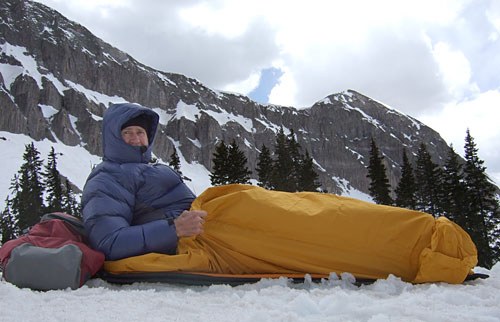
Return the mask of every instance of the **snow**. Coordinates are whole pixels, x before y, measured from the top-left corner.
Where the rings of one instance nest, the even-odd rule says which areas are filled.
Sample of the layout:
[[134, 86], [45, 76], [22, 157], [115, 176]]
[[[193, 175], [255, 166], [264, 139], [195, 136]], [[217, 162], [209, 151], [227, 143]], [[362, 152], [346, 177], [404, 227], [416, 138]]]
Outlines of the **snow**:
[[7, 132], [0, 131], [0, 141], [0, 149], [3, 151], [0, 166], [2, 170], [0, 184], [0, 210], [3, 210], [5, 206], [5, 199], [9, 192], [9, 188], [11, 180], [20, 167], [23, 162], [22, 158], [25, 150], [25, 146], [33, 142], [36, 148], [40, 153], [40, 159], [46, 161], [52, 145], [57, 153], [58, 170], [72, 182], [81, 189], [82, 189], [87, 177], [93, 166], [101, 162], [101, 158], [97, 156], [92, 155], [81, 146], [68, 146], [61, 143], [55, 143], [46, 139], [42, 141], [34, 141], [32, 138], [22, 134], [14, 134]]
[[198, 139], [194, 139], [188, 138], [188, 140], [192, 142], [196, 147], [201, 149], [202, 147], [202, 146], [199, 140]]
[[20, 289], [4, 281], [0, 282], [0, 305], [2, 309], [0, 321], [123, 321], [261, 321], [373, 321], [492, 321], [500, 321], [500, 263], [490, 270], [480, 269], [484, 273], [490, 274], [490, 279], [467, 282], [463, 285], [451, 285], [443, 283], [412, 285], [392, 276], [385, 280], [380, 280], [371, 285], [355, 286], [349, 282], [350, 278], [324, 280], [320, 283], [307, 282], [294, 284], [283, 278], [276, 280], [262, 280], [255, 284], [249, 284], [233, 287], [226, 285], [200, 286], [185, 286], [155, 283], [138, 283], [123, 286], [110, 284], [100, 279], [92, 279], [79, 289], [42, 292]]
[[[185, 182], [188, 187], [197, 195], [201, 194], [207, 188], [211, 186], [210, 177], [209, 178], [210, 173], [205, 167], [197, 162], [189, 163], [186, 160], [180, 149], [180, 143], [169, 136], [170, 141], [172, 142], [175, 147], [180, 161], [180, 165], [181, 171], [184, 176], [188, 177], [192, 181], [186, 180]], [[168, 164], [168, 160], [162, 160], [163, 163]]]
[[122, 103], [127, 103], [127, 101], [123, 98], [115, 95], [111, 96], [104, 94], [88, 89], [81, 85], [70, 81], [66, 80], [69, 86], [78, 92], [84, 94], [88, 101], [92, 101], [97, 104], [104, 104], [105, 107], [107, 107], [111, 104]]
[[346, 179], [334, 176], [333, 175], [331, 179], [337, 183], [337, 186], [341, 187], [343, 192], [342, 193], [343, 196], [347, 196], [361, 200], [373, 203], [373, 199], [369, 195], [358, 190], [351, 186], [350, 182]]
[[116, 60], [111, 54], [104, 52], [103, 55], [109, 60], [114, 62], [119, 65], [121, 65], [121, 63]]
[[23, 69], [21, 70], [17, 69], [10, 65], [5, 64], [1, 64], [0, 68], [0, 72], [5, 79], [4, 71], [7, 75], [7, 79], [5, 83], [8, 89], [17, 76], [18, 76], [22, 73], [31, 76], [37, 83], [39, 88], [42, 88], [42, 82], [41, 80], [42, 76], [38, 70], [36, 60], [31, 56], [26, 54], [28, 50], [24, 47], [12, 45], [6, 42], [0, 45], [0, 53], [4, 53], [6, 56], [11, 56], [13, 57], [22, 64], [22, 67], [16, 66]]
[[[280, 128], [281, 127], [276, 124], [271, 122], [266, 119], [267, 120], [260, 119], [258, 118], [254, 120], [264, 125], [267, 128], [271, 130], [275, 133], [277, 134], [279, 132]], [[291, 132], [288, 128], [284, 127], [283, 128], [285, 134], [289, 134]], [[265, 118], [264, 115], [263, 117]]]
[[4, 79], [4, 83], [6, 88], [10, 88], [12, 84], [18, 76], [22, 74], [24, 70], [23, 67], [19, 66], [15, 66], [1, 63], [0, 66], [0, 73]]
[[195, 122], [199, 116], [200, 110], [199, 112], [199, 108], [195, 105], [189, 104], [187, 104], [181, 100], [180, 100], [177, 105], [176, 110], [175, 116], [173, 116], [177, 119], [181, 119], [183, 117], [188, 120]]
[[49, 119], [53, 116], [58, 113], [58, 110], [51, 106], [47, 105], [39, 104], [39, 106], [41, 110], [44, 117], [44, 118]]
[[156, 72], [156, 74], [165, 84], [166, 85], [170, 84], [171, 85], [176, 86], [176, 83], [171, 80], [166, 76], [162, 73], [160, 72]]
[[164, 109], [158, 108], [153, 108], [151, 109], [159, 115], [159, 123], [162, 125], [167, 125], [168, 123], [168, 122], [172, 116], [173, 115], [168, 114]]
[[[352, 149], [348, 146], [345, 146], [346, 151], [347, 150], [356, 156], [357, 160], [364, 159], [363, 155], [362, 155], [358, 152]], [[361, 161], [362, 164], [365, 164], [363, 163], [365, 162]]]
[[378, 120], [365, 113], [364, 111], [359, 108], [350, 106], [349, 104], [345, 103], [344, 102], [343, 109], [344, 109], [348, 111], [353, 110], [351, 111], [355, 111], [361, 114], [362, 115], [362, 119], [367, 121], [376, 127], [385, 132], [385, 130]]
[[[203, 114], [204, 113], [210, 116], [219, 123], [221, 127], [230, 122], [235, 122], [241, 125], [246, 131], [250, 133], [254, 133], [255, 131], [252, 120], [232, 113], [228, 113], [222, 110], [218, 112], [210, 110], [203, 110]], [[195, 105], [191, 104], [187, 104], [181, 100], [177, 104], [176, 112], [174, 118], [179, 119], [183, 117], [188, 120], [195, 122], [200, 116], [200, 109]]]
[[231, 122], [235, 122], [241, 125], [245, 130], [246, 131], [250, 133], [255, 133], [256, 130], [253, 126], [253, 122], [251, 119], [243, 117], [243, 116], [232, 114], [234, 113], [228, 113], [224, 111], [218, 112], [213, 111], [209, 110], [204, 110], [204, 114], [205, 113], [209, 115], [213, 118], [223, 127], [226, 123]]

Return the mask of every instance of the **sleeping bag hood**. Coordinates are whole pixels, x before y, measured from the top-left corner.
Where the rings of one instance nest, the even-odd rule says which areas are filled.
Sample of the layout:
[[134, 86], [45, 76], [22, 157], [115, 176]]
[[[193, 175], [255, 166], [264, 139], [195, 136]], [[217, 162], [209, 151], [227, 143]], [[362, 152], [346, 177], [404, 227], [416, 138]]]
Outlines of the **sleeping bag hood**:
[[[107, 109], [104, 115], [102, 135], [103, 139], [103, 150], [104, 160], [122, 164], [123, 163], [148, 163], [151, 159], [152, 147], [159, 120], [159, 115], [150, 109], [141, 106], [137, 104], [126, 103], [114, 104]], [[128, 144], [122, 139], [121, 130], [123, 125], [132, 119], [142, 115], [148, 120], [149, 127], [146, 129], [149, 143], [147, 147], [132, 146]]]

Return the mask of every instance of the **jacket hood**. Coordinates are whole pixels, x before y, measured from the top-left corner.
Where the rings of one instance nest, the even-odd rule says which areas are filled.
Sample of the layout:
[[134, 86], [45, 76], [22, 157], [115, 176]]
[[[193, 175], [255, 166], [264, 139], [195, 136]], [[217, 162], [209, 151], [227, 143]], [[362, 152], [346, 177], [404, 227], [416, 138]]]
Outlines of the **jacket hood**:
[[[114, 104], [109, 107], [104, 114], [102, 131], [103, 141], [103, 150], [104, 160], [119, 163], [148, 163], [151, 159], [151, 152], [159, 120], [159, 115], [150, 109], [141, 106], [137, 104], [127, 103], [121, 104]], [[128, 144], [122, 139], [121, 132], [121, 126], [131, 119], [143, 114], [150, 119], [149, 126], [147, 130], [149, 144], [146, 148], [137, 146], [132, 146]]]

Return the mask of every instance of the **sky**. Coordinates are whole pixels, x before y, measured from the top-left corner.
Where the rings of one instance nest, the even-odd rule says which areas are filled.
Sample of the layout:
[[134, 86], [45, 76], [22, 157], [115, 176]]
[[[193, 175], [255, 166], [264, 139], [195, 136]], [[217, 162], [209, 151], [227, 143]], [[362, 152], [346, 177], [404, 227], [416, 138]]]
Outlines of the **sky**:
[[137, 321], [188, 321], [249, 322], [253, 321], [268, 322], [298, 322], [302, 321], [329, 322], [343, 321], [356, 322], [416, 321], [437, 322], [449, 321], [488, 322], [500, 321], [500, 264], [496, 264], [490, 271], [481, 270], [491, 276], [487, 279], [468, 282], [464, 285], [451, 285], [443, 283], [412, 285], [392, 276], [385, 280], [379, 280], [374, 284], [357, 287], [349, 283], [349, 278], [326, 280], [322, 283], [301, 283], [295, 285], [285, 280], [262, 280], [258, 283], [232, 287], [227, 285], [201, 286], [181, 286], [165, 284], [141, 283], [121, 286], [110, 284], [100, 279], [92, 279], [79, 289], [41, 292], [22, 289], [0, 280], [0, 322], [22, 321], [27, 322], [54, 321], [118, 321], [122, 322]]
[[416, 118], [433, 128], [462, 156], [466, 129], [470, 130], [489, 174], [496, 183], [500, 183], [500, 54], [500, 0], [422, 0], [414, 1], [380, 0], [323, 1], [319, 0], [297, 1], [263, 0], [187, 0], [181, 1], [165, 0], [38, 0], [86, 27], [101, 39], [126, 52], [142, 63], [161, 71], [179, 73], [197, 79], [211, 89], [230, 91], [248, 95], [257, 102], [305, 108], [331, 94], [352, 89]]

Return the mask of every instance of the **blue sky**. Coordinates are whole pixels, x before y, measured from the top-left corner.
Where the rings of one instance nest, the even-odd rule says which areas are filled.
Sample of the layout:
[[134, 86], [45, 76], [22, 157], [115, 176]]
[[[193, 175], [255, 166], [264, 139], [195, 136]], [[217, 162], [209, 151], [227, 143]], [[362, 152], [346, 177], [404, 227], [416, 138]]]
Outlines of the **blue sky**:
[[277, 68], [271, 67], [272, 68], [263, 69], [260, 75], [259, 81], [257, 87], [247, 94], [253, 100], [259, 103], [264, 104], [269, 103], [269, 96], [272, 90], [277, 84], [280, 78], [284, 74], [281, 70]]

